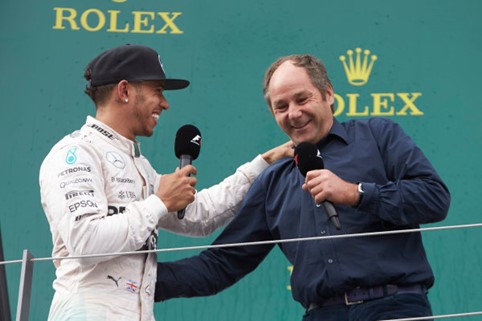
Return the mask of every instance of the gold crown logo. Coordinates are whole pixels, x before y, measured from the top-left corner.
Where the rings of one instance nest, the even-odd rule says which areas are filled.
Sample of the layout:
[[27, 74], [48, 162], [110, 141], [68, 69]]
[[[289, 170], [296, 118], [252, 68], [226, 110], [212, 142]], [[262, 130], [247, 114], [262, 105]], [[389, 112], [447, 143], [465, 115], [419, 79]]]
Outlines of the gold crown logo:
[[353, 54], [353, 50], [347, 50], [348, 60], [348, 64], [345, 55], [341, 55], [339, 58], [343, 64], [347, 78], [349, 83], [355, 86], [361, 86], [367, 83], [375, 61], [377, 60], [377, 56], [372, 54], [369, 61], [370, 50], [363, 50], [364, 57], [362, 59], [361, 55], [362, 49], [357, 47], [355, 50], [356, 56], [354, 60]]

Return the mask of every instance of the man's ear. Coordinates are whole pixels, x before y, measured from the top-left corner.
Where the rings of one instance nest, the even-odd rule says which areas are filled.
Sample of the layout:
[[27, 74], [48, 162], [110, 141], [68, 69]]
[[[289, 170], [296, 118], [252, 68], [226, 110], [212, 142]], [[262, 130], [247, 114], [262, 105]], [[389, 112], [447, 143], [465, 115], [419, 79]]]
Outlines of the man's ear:
[[333, 88], [329, 87], [328, 87], [325, 92], [325, 98], [329, 105], [333, 105], [335, 100], [334, 95], [334, 93]]
[[129, 102], [129, 85], [128, 81], [124, 80], [122, 80], [117, 84], [116, 89], [116, 96], [117, 94], [116, 100], [120, 102], [127, 103]]

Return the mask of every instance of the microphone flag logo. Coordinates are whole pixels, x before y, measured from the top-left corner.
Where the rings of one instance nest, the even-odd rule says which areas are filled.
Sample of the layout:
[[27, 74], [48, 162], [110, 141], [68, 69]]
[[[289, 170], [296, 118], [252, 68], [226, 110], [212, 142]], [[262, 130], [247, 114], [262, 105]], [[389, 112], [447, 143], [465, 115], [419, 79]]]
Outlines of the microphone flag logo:
[[193, 138], [192, 138], [190, 142], [199, 146], [201, 145], [201, 137], [199, 134], [197, 135]]

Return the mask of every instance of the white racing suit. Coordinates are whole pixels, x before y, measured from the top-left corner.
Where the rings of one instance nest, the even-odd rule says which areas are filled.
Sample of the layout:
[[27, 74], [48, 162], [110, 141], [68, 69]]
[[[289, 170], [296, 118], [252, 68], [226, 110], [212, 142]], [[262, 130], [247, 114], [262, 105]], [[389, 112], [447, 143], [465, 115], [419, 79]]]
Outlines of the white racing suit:
[[[169, 213], [161, 200], [154, 193], [157, 189], [162, 175], [156, 173], [146, 158], [140, 155], [139, 144], [123, 137], [104, 124], [89, 116], [81, 129], [65, 137], [53, 147], [41, 166], [39, 178], [42, 204], [50, 225], [52, 236], [54, 257], [71, 257], [96, 254], [125, 252], [156, 248], [158, 228], [186, 235], [199, 236], [207, 235], [231, 219], [255, 177], [268, 165], [260, 156], [238, 168], [235, 173], [216, 185], [196, 193], [195, 201], [187, 206], [184, 219], [178, 220], [176, 213]], [[55, 291], [49, 315], [50, 321], [65, 320], [137, 320], [154, 321], [153, 309], [156, 274], [156, 255], [143, 253], [118, 256], [96, 256], [85, 258], [55, 260], [56, 278], [53, 284]]]

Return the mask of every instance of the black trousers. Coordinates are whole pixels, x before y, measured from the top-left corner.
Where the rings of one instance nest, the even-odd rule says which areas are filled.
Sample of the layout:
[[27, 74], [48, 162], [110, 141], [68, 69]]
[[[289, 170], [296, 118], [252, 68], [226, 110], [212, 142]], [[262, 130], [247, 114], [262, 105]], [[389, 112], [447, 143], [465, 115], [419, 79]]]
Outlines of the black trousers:
[[352, 305], [348, 306], [344, 305], [337, 305], [318, 308], [306, 312], [303, 317], [303, 321], [376, 321], [403, 318], [432, 316], [432, 310], [426, 294], [398, 294], [364, 302], [360, 304]]

